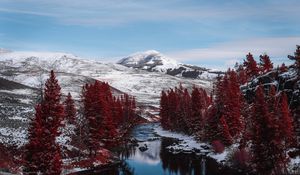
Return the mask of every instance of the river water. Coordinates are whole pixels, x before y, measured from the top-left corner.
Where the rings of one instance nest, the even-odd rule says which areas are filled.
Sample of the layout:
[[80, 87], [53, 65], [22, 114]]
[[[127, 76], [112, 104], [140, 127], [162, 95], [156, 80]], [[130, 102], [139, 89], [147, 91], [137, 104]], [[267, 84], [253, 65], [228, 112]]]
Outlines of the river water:
[[94, 174], [113, 175], [224, 175], [229, 174], [227, 175], [244, 174], [234, 170], [223, 166], [218, 163], [213, 159], [203, 156], [196, 155], [195, 153], [180, 153], [174, 154], [169, 151], [165, 148], [177, 142], [177, 140], [172, 138], [161, 137], [155, 134], [153, 127], [158, 124], [149, 123], [151, 124], [142, 124], [137, 126], [132, 132], [132, 137], [138, 141], [136, 145], [125, 145], [120, 147], [116, 151], [122, 161], [121, 165], [111, 167], [105, 171], [102, 171]]

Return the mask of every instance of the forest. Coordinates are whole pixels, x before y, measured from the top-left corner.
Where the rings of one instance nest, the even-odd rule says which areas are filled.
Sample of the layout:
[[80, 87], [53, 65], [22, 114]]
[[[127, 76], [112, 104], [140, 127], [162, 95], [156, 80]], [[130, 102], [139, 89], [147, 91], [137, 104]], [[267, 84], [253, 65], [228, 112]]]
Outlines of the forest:
[[275, 68], [268, 55], [261, 55], [258, 64], [250, 52], [242, 64], [236, 64], [235, 69], [228, 69], [223, 76], [218, 77], [211, 92], [208, 92], [204, 89], [194, 86], [191, 91], [181, 85], [172, 89], [162, 91], [161, 95], [160, 108], [161, 124], [164, 129], [195, 136], [200, 142], [209, 142], [217, 153], [221, 153], [227, 148], [237, 144], [237, 147], [232, 154], [232, 158], [231, 163], [246, 172], [252, 172], [260, 174], [288, 174], [287, 165], [291, 158], [299, 156], [300, 152], [299, 142], [300, 134], [300, 87], [297, 83], [300, 78], [300, 45], [297, 49], [293, 56], [287, 57], [295, 63], [288, 67], [284, 64]]

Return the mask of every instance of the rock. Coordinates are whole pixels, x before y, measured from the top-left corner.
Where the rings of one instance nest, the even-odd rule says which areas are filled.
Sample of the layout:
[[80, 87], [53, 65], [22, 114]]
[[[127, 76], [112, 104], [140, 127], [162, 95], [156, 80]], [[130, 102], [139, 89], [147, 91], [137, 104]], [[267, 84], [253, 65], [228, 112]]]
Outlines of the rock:
[[144, 151], [148, 150], [148, 148], [146, 144], [144, 144], [144, 146], [139, 147], [139, 150], [142, 152], [146, 152]]
[[199, 146], [205, 150], [209, 150], [210, 149], [209, 146], [205, 145], [203, 145]]

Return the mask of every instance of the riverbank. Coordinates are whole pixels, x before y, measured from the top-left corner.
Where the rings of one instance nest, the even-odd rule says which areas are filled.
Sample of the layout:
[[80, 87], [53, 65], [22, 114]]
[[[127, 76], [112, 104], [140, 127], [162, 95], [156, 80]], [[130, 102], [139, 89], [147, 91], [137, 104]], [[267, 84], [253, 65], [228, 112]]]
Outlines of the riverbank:
[[[215, 160], [219, 163], [223, 164], [223, 165], [227, 164], [230, 166], [231, 163], [230, 160], [234, 150], [238, 149], [238, 144], [234, 144], [231, 146], [227, 148], [221, 153], [215, 153], [211, 145], [210, 144], [197, 141], [194, 136], [189, 136], [184, 134], [173, 132], [166, 130], [165, 130], [158, 124], [154, 126], [154, 132], [158, 135], [162, 137], [164, 137], [173, 138], [178, 140], [179, 141], [175, 144], [168, 146], [167, 149], [171, 152], [175, 154], [182, 153], [194, 153], [197, 155], [204, 155]], [[300, 157], [298, 156], [299, 157], [290, 158], [290, 162], [288, 164], [288, 169], [291, 174], [299, 174], [300, 172]]]
[[178, 153], [192, 153], [192, 152], [199, 155], [204, 155], [214, 159], [218, 162], [220, 163], [224, 163], [226, 158], [227, 157], [230, 150], [231, 149], [225, 149], [224, 152], [220, 153], [214, 153], [214, 152], [210, 144], [201, 142], [198, 142], [193, 136], [189, 136], [184, 134], [173, 132], [165, 130], [158, 124], [154, 126], [154, 132], [158, 135], [162, 137], [164, 137], [173, 138], [178, 140], [178, 143], [175, 144], [167, 147], [168, 150], [175, 154]]

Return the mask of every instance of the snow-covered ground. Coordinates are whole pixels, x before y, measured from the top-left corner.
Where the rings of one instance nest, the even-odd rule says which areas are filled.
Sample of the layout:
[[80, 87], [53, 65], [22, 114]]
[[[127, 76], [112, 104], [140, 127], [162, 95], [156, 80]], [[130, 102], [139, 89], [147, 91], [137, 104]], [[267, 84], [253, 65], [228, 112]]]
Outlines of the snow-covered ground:
[[[169, 89], [179, 85], [180, 82], [182, 85], [190, 88], [194, 85], [209, 89], [211, 88], [211, 80], [203, 79], [188, 79], [180, 77], [171, 76], [160, 72], [151, 72], [144, 70], [129, 68], [119, 64], [107, 63], [103, 63], [78, 57], [71, 54], [65, 53], [33, 52], [6, 52], [4, 53], [0, 53], [0, 76], [7, 79], [33, 87], [40, 87], [41, 82], [45, 81], [48, 76], [49, 71], [53, 69], [54, 71], [58, 72], [57, 76], [61, 84], [63, 93], [71, 92], [78, 99], [81, 91], [81, 86], [88, 80], [95, 79], [107, 82], [113, 87], [131, 95], [135, 96], [138, 102], [144, 104], [158, 107], [161, 90]], [[170, 61], [167, 61], [166, 66], [169, 65]], [[7, 74], [7, 72], [15, 72], [12, 74]]]
[[[197, 153], [198, 151], [200, 152], [195, 154], [203, 154], [207, 156], [216, 160], [217, 162], [222, 163], [226, 163], [226, 160], [228, 160], [231, 153], [238, 148], [238, 144], [235, 144], [230, 147], [226, 148], [225, 148], [224, 152], [220, 153], [215, 153], [210, 144], [206, 143], [198, 142], [193, 136], [189, 136], [184, 134], [173, 132], [165, 130], [159, 125], [154, 125], [154, 132], [158, 135], [163, 137], [167, 137], [176, 139], [180, 140], [179, 141], [178, 145], [177, 143], [168, 147], [168, 149], [174, 153], [185, 152], [192, 152], [198, 149]], [[294, 171], [299, 173], [300, 169], [300, 156], [297, 157], [292, 159], [290, 159], [289, 166], [289, 170], [290, 172], [294, 172]]]
[[196, 154], [200, 154], [205, 155], [214, 159], [218, 162], [224, 162], [229, 152], [229, 149], [224, 149], [226, 150], [222, 153], [214, 153], [214, 152], [211, 147], [208, 143], [199, 142], [194, 138], [196, 137], [185, 135], [186, 134], [177, 133], [165, 130], [159, 125], [155, 125], [154, 129], [155, 133], [159, 135], [159, 136], [173, 138], [180, 140], [179, 141], [178, 145], [177, 143], [168, 147], [168, 149], [173, 151], [173, 153], [184, 152], [192, 152], [196, 150], [200, 152]]

